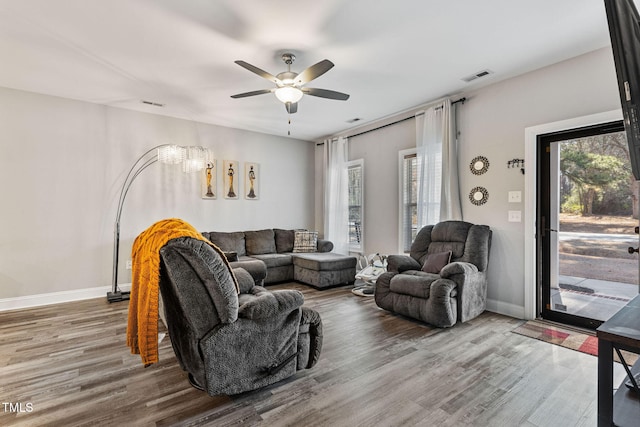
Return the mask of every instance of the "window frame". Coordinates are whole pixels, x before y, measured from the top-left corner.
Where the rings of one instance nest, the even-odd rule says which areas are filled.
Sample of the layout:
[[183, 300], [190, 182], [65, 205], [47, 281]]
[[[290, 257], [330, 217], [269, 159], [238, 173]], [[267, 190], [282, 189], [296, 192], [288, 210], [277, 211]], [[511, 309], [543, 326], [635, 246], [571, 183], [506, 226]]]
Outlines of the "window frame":
[[349, 242], [349, 251], [357, 253], [363, 253], [364, 247], [364, 239], [365, 195], [365, 176], [364, 159], [355, 159], [347, 162], [348, 191], [350, 192], [351, 184], [349, 177], [349, 170], [352, 168], [360, 168], [360, 205], [351, 205], [349, 199], [348, 204], [348, 208], [350, 212], [352, 206], [359, 206], [360, 210], [360, 241], [357, 243], [351, 243], [351, 225], [349, 222], [349, 234], [348, 238]]
[[[408, 253], [413, 239], [413, 226], [410, 231], [405, 229], [405, 225], [408, 224], [411, 226], [411, 221], [405, 221], [405, 217], [410, 214], [407, 211], [406, 206], [416, 205], [415, 206], [417, 210], [417, 199], [415, 203], [405, 203], [405, 195], [408, 190], [407, 189], [408, 181], [406, 180], [407, 172], [405, 167], [406, 165], [406, 160], [410, 158], [417, 158], [417, 148], [410, 148], [412, 149], [400, 150], [398, 153], [398, 172], [399, 176], [398, 207], [398, 253]], [[412, 237], [409, 242], [405, 242], [409, 233], [412, 235]]]

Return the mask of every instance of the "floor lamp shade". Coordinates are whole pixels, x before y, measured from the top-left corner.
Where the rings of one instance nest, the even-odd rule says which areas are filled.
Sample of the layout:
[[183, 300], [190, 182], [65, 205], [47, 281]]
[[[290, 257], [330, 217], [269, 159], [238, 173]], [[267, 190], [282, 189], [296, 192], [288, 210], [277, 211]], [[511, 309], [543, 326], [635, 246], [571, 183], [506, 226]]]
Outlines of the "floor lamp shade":
[[123, 205], [130, 187], [137, 177], [148, 167], [157, 162], [176, 165], [182, 165], [182, 170], [187, 173], [199, 171], [203, 170], [208, 162], [212, 161], [213, 156], [210, 150], [204, 147], [198, 146], [181, 146], [177, 145], [163, 144], [150, 149], [138, 158], [130, 169], [120, 190], [114, 228], [113, 266], [112, 275], [112, 290], [106, 294], [109, 302], [115, 302], [129, 299], [129, 292], [121, 291], [118, 286], [119, 239], [120, 237], [120, 221]]

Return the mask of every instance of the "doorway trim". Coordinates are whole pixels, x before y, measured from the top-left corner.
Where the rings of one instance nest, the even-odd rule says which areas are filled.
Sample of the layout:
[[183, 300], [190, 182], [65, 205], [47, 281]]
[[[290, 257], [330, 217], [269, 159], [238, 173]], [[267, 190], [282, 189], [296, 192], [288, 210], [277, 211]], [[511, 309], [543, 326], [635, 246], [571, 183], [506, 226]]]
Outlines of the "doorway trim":
[[536, 198], [537, 190], [536, 186], [537, 174], [537, 140], [539, 135], [567, 130], [609, 122], [623, 120], [622, 111], [620, 109], [544, 124], [525, 128], [525, 164], [527, 165], [525, 177], [524, 254], [524, 316], [527, 321], [537, 318], [537, 282], [536, 272], [537, 268], [536, 251], [536, 225], [535, 220], [537, 209]]

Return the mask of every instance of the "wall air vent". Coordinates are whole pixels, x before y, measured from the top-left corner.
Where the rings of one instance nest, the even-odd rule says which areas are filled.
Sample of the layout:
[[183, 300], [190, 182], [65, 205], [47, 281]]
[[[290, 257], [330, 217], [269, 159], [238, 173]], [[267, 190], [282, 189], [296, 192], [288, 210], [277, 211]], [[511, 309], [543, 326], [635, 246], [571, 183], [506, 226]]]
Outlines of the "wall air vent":
[[481, 71], [480, 71], [469, 76], [462, 78], [462, 80], [468, 83], [477, 79], [482, 78], [494, 73], [493, 71], [486, 69]]
[[145, 100], [141, 100], [142, 103], [148, 105], [158, 107], [164, 107], [165, 105], [165, 104], [149, 101]]

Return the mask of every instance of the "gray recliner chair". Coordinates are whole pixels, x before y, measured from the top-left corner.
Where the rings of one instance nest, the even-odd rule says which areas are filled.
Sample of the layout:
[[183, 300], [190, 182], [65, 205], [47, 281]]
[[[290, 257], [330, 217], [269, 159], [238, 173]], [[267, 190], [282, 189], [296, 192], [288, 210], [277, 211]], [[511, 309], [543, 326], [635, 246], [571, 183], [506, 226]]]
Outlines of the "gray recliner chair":
[[322, 346], [322, 323], [318, 312], [303, 306], [303, 294], [294, 290], [269, 291], [256, 285], [251, 275], [241, 268], [233, 269], [240, 289], [238, 294], [229, 268], [220, 254], [205, 242], [188, 237], [180, 237], [169, 241], [160, 251], [160, 287], [168, 331], [174, 351], [182, 369], [189, 373], [189, 380], [194, 387], [204, 390], [211, 396], [222, 394], [231, 395], [257, 389], [280, 381], [294, 374], [299, 370], [313, 367], [319, 358]]
[[410, 255], [389, 255], [387, 271], [377, 279], [374, 296], [376, 304], [383, 309], [426, 322], [439, 327], [451, 327], [457, 322], [464, 322], [474, 318], [486, 309], [487, 281], [486, 271], [488, 264], [492, 233], [487, 225], [476, 225], [462, 221], [446, 221], [424, 227], [418, 233], [410, 249]]

